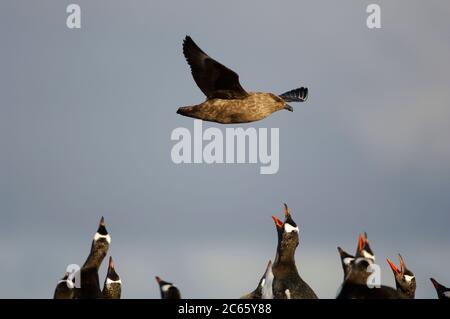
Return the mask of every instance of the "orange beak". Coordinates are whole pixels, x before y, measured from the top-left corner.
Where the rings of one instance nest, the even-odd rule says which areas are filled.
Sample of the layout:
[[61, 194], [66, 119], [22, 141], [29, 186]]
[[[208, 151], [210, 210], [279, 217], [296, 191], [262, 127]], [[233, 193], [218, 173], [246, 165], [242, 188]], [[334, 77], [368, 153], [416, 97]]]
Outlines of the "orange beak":
[[284, 211], [285, 217], [288, 217], [290, 214], [289, 209], [286, 203], [284, 203]]
[[361, 233], [360, 232], [358, 246], [360, 251], [362, 251], [364, 248], [365, 241], [364, 240]]
[[109, 266], [108, 264], [109, 268], [114, 268], [114, 265], [113, 260], [111, 255], [110, 257], [109, 262]]
[[400, 275], [401, 273], [401, 272], [389, 258], [387, 258], [387, 261], [391, 268], [396, 274]]
[[277, 228], [282, 228], [284, 224], [284, 223], [275, 216], [273, 214], [272, 218], [274, 221]]
[[405, 266], [404, 261], [401, 255], [399, 253], [400, 267], [401, 272], [405, 272], [404, 271]]

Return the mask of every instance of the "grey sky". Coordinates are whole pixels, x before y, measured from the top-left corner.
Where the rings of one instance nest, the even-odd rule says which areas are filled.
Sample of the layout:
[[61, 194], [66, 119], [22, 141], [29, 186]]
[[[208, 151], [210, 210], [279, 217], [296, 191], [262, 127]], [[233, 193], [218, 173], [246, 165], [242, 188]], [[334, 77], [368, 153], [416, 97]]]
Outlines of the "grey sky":
[[[124, 297], [159, 298], [154, 274], [177, 284], [185, 297], [238, 297], [254, 288], [268, 260], [274, 257], [277, 236], [270, 215], [282, 213], [282, 202], [288, 202], [302, 235], [296, 258], [300, 272], [321, 297], [334, 297], [342, 276], [336, 247], [340, 245], [353, 253], [359, 231], [366, 231], [383, 271], [383, 283], [393, 285], [393, 277], [384, 259], [401, 253], [418, 278], [417, 297], [436, 298], [429, 276], [450, 286], [449, 224], [450, 220], [450, 76], [449, 3], [444, 1], [188, 1], [76, 1], [1, 1], [0, 6], [0, 91], [0, 282], [0, 297], [51, 298], [55, 284], [68, 263], [84, 263], [99, 217], [104, 214], [112, 239], [110, 250], [124, 283]], [[280, 127], [280, 169], [277, 175], [259, 175], [259, 165], [174, 165], [170, 158], [172, 129], [179, 127], [193, 128], [193, 120], [175, 114], [178, 106], [193, 105], [203, 100], [181, 52], [182, 39], [189, 33], [205, 52], [239, 73], [245, 89], [280, 93], [305, 84], [310, 90], [309, 102], [295, 105], [295, 112], [279, 112], [264, 121], [240, 126]], [[67, 4], [77, 2], [82, 8], [82, 30], [68, 30], [65, 25]], [[365, 25], [367, 4], [374, 2], [382, 6], [382, 30], [369, 30]]]

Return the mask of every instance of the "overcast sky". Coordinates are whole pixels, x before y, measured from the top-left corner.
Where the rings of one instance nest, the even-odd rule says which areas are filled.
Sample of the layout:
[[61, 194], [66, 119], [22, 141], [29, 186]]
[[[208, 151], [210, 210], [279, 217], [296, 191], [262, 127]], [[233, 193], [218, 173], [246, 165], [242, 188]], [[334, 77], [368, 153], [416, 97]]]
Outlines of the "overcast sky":
[[[155, 275], [178, 284], [184, 297], [236, 298], [255, 288], [268, 260], [274, 257], [277, 237], [271, 214], [282, 216], [282, 203], [287, 201], [302, 234], [296, 256], [299, 272], [321, 298], [333, 298], [343, 277], [336, 246], [354, 252], [359, 231], [366, 231], [383, 272], [382, 283], [394, 286], [394, 278], [384, 258], [401, 253], [418, 280], [417, 297], [436, 298], [429, 276], [450, 287], [450, 122], [450, 39], [450, 3], [445, 1], [211, 1], [73, 1], [81, 6], [81, 30], [69, 30], [66, 26], [66, 1], [1, 1], [0, 5], [0, 256], [0, 298], [51, 298], [56, 283], [69, 263], [84, 263], [101, 214], [112, 237], [110, 251], [123, 282], [123, 298], [159, 298]], [[240, 74], [241, 84], [248, 90], [281, 93], [303, 85], [311, 89], [308, 103], [295, 104], [293, 113], [281, 111], [259, 122], [232, 127], [280, 128], [280, 171], [274, 175], [259, 175], [259, 164], [208, 165], [204, 164], [176, 165], [170, 159], [172, 129], [179, 127], [193, 128], [193, 120], [176, 114], [177, 107], [196, 104], [204, 99], [191, 76], [181, 50], [182, 40], [189, 33], [204, 51]], [[366, 27], [366, 6], [372, 2], [382, 5], [382, 29], [370, 30]], [[203, 127], [225, 127], [206, 122]], [[106, 262], [100, 276], [103, 283]]]

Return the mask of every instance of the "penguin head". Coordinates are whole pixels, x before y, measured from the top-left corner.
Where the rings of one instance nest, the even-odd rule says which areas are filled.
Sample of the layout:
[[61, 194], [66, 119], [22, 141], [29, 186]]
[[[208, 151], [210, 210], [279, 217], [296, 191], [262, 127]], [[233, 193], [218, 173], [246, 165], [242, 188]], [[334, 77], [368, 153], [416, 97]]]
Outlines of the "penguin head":
[[102, 216], [100, 220], [98, 229], [94, 236], [93, 243], [93, 247], [94, 251], [100, 252], [101, 255], [106, 256], [109, 246], [111, 242], [111, 238], [105, 226], [104, 217]]
[[400, 265], [398, 269], [395, 264], [387, 257], [387, 261], [391, 268], [394, 274], [397, 288], [401, 290], [401, 291], [409, 296], [414, 297], [416, 288], [416, 280], [414, 274], [407, 268], [401, 255], [399, 253], [399, 257]]
[[355, 259], [355, 257], [351, 255], [344, 251], [341, 247], [337, 247], [338, 251], [340, 255], [341, 260], [341, 264], [344, 272], [344, 278], [349, 273], [354, 263]]
[[364, 234], [364, 238], [360, 233], [358, 241], [357, 250], [353, 261], [350, 262], [350, 267], [344, 269], [344, 274], [346, 270], [348, 271], [345, 277], [346, 280], [350, 280], [356, 282], [360, 284], [366, 283], [371, 273], [369, 267], [375, 262], [375, 257], [369, 245], [367, 238], [367, 234]]
[[297, 225], [292, 218], [289, 210], [287, 204], [284, 204], [284, 209], [285, 221], [283, 222], [275, 216], [272, 216], [273, 221], [274, 220], [278, 235], [278, 243], [281, 248], [291, 248], [295, 249], [299, 243], [299, 229]]
[[181, 295], [179, 289], [171, 283], [163, 280], [160, 277], [156, 276], [155, 278], [160, 287], [161, 299], [181, 299]]
[[433, 278], [430, 278], [431, 281], [436, 290], [437, 294], [439, 299], [450, 299], [450, 288], [448, 288], [438, 282]]
[[367, 233], [364, 233], [364, 238], [360, 233], [359, 237], [357, 249], [355, 255], [356, 259], [361, 258], [367, 259], [372, 261], [372, 263], [375, 262], [375, 256], [373, 252], [370, 247], [367, 237]]
[[106, 285], [109, 286], [114, 283], [117, 284], [121, 284], [121, 280], [115, 269], [113, 260], [111, 256], [110, 255], [108, 266], [108, 268], [106, 280]]

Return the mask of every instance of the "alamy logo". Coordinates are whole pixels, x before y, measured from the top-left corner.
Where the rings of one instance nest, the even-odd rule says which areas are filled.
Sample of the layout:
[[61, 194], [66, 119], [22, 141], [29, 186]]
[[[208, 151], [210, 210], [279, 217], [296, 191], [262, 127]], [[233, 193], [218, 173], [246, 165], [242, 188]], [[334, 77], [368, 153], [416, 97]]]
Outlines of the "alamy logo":
[[68, 275], [68, 277], [66, 281], [68, 287], [71, 288], [81, 288], [81, 279], [80, 266], [76, 264], [71, 264], [66, 267], [66, 272]]
[[366, 24], [369, 29], [377, 29], [381, 28], [381, 7], [377, 4], [371, 4], [367, 6], [366, 12], [370, 15], [367, 17]]
[[171, 136], [171, 140], [178, 142], [172, 147], [171, 154], [171, 159], [176, 164], [206, 163], [207, 164], [231, 164], [238, 163], [263, 164], [260, 168], [260, 174], [276, 174], [279, 169], [279, 128], [270, 128], [270, 152], [269, 149], [269, 136], [267, 128], [259, 128], [258, 130], [252, 127], [245, 129], [240, 127], [234, 128], [226, 128], [224, 133], [219, 128], [211, 127], [203, 131], [203, 124], [202, 120], [194, 120], [194, 129], [192, 135], [189, 129], [181, 127], [173, 130]]
[[70, 14], [68, 15], [66, 20], [66, 24], [69, 29], [80, 29], [81, 27], [81, 9], [79, 5], [77, 4], [71, 4], [67, 6], [66, 11], [66, 12]]
[[379, 265], [375, 264], [371, 264], [367, 267], [366, 271], [371, 273], [367, 279], [366, 283], [368, 288], [380, 288], [381, 286], [381, 269]]

